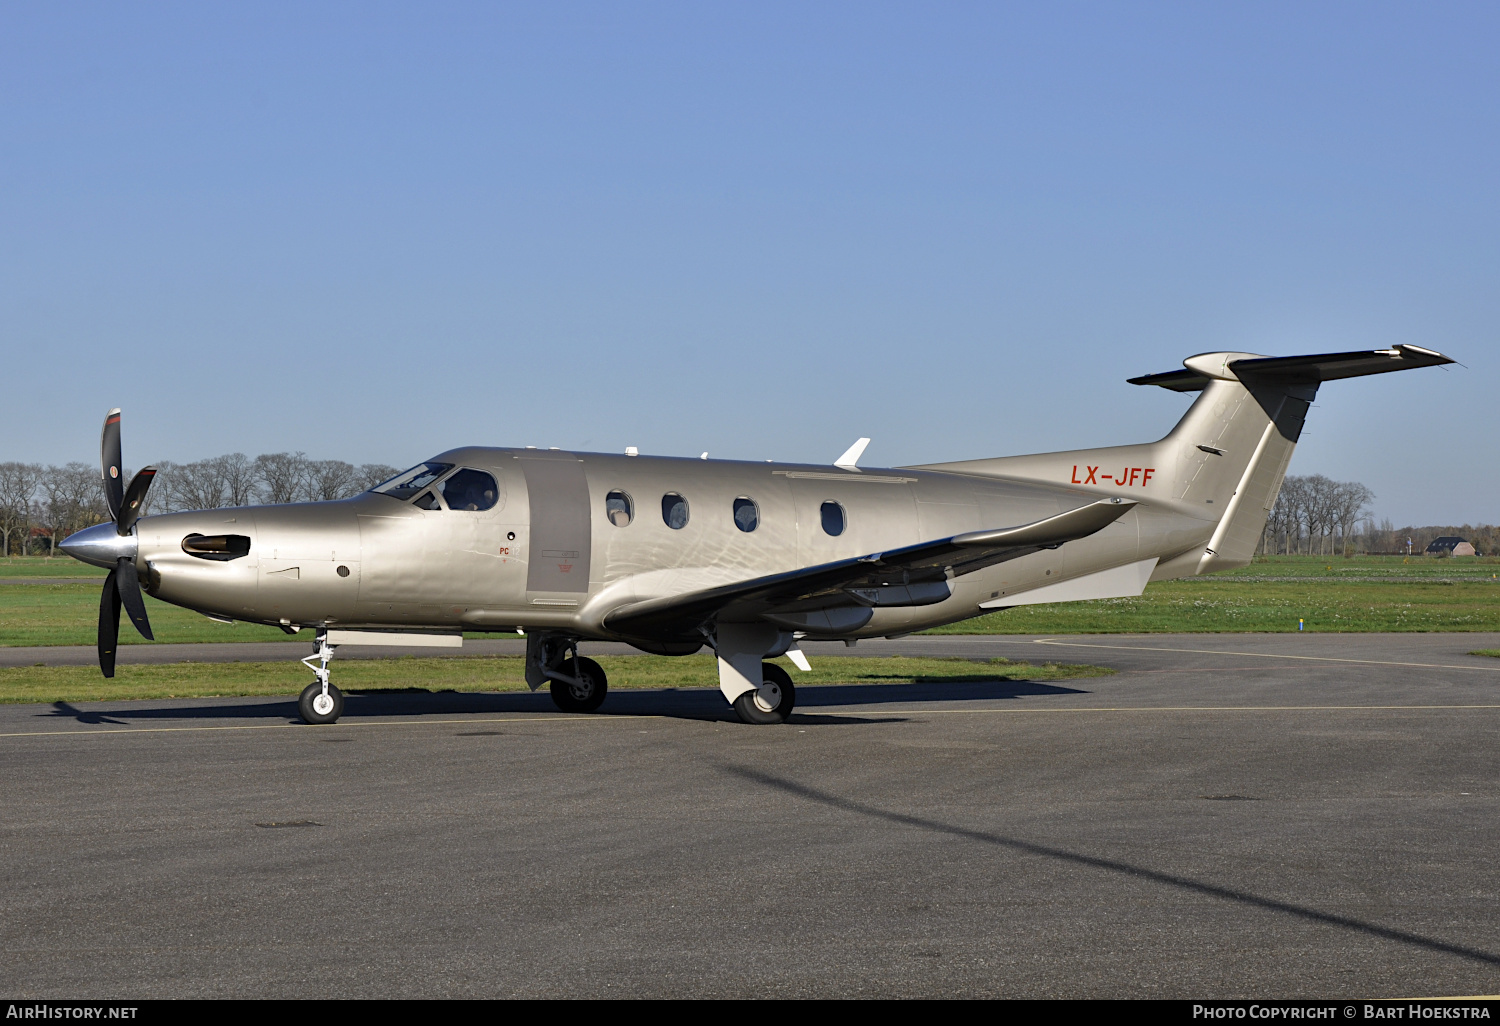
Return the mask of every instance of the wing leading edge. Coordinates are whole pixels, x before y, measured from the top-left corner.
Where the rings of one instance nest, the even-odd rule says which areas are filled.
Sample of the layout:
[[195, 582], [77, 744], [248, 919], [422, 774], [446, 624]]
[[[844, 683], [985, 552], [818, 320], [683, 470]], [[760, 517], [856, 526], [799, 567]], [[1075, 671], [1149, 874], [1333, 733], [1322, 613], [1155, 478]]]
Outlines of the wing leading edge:
[[632, 603], [610, 612], [604, 619], [605, 628], [629, 636], [700, 638], [699, 628], [709, 621], [746, 622], [768, 614], [795, 614], [839, 608], [868, 609], [872, 607], [926, 605], [942, 601], [951, 595], [946, 581], [1001, 562], [1092, 535], [1117, 520], [1137, 504], [1132, 500], [1111, 497], [1023, 526], [960, 534], [952, 537], [678, 595]]

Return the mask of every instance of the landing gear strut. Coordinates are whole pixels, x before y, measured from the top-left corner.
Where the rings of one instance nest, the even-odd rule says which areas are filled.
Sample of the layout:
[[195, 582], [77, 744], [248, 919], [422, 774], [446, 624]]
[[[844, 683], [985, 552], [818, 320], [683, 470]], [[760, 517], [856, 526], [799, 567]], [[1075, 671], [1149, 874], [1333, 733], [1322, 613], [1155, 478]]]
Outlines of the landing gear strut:
[[343, 711], [344, 701], [342, 693], [331, 684], [329, 666], [336, 647], [328, 643], [326, 630], [318, 630], [316, 637], [314, 653], [300, 661], [315, 673], [315, 681], [302, 691], [298, 701], [299, 714], [307, 724], [331, 724], [339, 718]]

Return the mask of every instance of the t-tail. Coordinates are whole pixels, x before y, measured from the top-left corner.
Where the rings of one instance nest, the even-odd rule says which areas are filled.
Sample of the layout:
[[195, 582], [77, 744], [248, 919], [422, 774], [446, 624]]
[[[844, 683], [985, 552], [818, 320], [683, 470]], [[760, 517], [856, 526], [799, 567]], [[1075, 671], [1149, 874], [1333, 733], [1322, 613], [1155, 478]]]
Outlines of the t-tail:
[[929, 465], [922, 469], [1069, 485], [1082, 490], [1140, 498], [1144, 505], [1203, 520], [1205, 528], [1185, 551], [1165, 557], [1151, 576], [1154, 581], [1236, 568], [1249, 563], [1279, 491], [1307, 413], [1321, 383], [1330, 380], [1454, 363], [1449, 357], [1418, 346], [1400, 345], [1384, 350], [1284, 357], [1225, 352], [1201, 354], [1184, 360], [1184, 369], [1129, 379], [1131, 383], [1201, 393], [1174, 429], [1165, 438], [1153, 443]]

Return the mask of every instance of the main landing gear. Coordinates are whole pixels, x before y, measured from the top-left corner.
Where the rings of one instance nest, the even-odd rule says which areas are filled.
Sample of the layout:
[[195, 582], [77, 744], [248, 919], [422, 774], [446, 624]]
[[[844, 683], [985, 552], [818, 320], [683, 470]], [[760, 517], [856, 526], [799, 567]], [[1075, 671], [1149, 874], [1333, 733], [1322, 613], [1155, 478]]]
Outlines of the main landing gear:
[[316, 637], [314, 654], [301, 660], [315, 675], [315, 680], [302, 691], [298, 701], [299, 714], [306, 724], [333, 724], [343, 712], [344, 700], [342, 693], [331, 684], [329, 666], [336, 647], [327, 643], [327, 630], [318, 630]]
[[761, 667], [762, 683], [757, 689], [740, 694], [733, 702], [733, 708], [741, 720], [749, 724], [771, 724], [787, 722], [796, 700], [796, 691], [790, 675], [782, 668], [774, 663], [762, 662]]
[[[796, 703], [796, 689], [789, 674], [781, 666], [764, 660], [787, 653], [801, 670], [809, 669], [805, 656], [796, 648], [794, 635], [763, 624], [721, 624], [713, 634], [722, 692], [740, 719], [747, 724], [786, 724]], [[607, 695], [607, 676], [596, 661], [578, 655], [576, 638], [537, 631], [527, 633], [526, 680], [533, 692], [546, 685], [557, 708], [565, 712], [589, 713], [598, 709]]]
[[[741, 720], [749, 724], [776, 724], [788, 721], [796, 700], [796, 691], [789, 674], [779, 666], [765, 659], [792, 652], [795, 646], [796, 637], [767, 623], [718, 623], [711, 637], [716, 651], [721, 691]], [[793, 657], [802, 670], [809, 667], [798, 649]]]

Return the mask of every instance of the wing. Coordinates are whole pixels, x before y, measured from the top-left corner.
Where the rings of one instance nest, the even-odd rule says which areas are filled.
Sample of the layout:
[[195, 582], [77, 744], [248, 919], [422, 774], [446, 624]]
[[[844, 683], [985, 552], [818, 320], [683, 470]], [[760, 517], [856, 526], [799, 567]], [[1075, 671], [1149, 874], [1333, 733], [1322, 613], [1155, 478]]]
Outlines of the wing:
[[641, 601], [612, 610], [604, 619], [605, 628], [629, 636], [698, 638], [699, 626], [716, 619], [742, 623], [768, 613], [800, 613], [837, 607], [911, 606], [931, 604], [949, 598], [948, 580], [988, 566], [1096, 533], [1116, 520], [1137, 504], [1130, 500], [1111, 497], [1043, 520], [1016, 527], [971, 533], [669, 597]]

